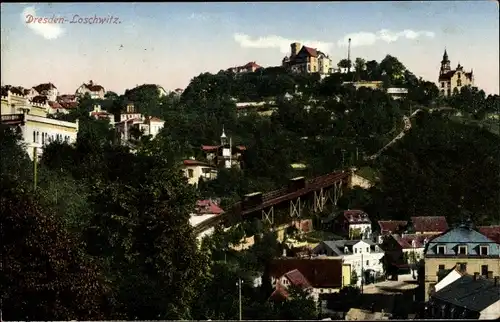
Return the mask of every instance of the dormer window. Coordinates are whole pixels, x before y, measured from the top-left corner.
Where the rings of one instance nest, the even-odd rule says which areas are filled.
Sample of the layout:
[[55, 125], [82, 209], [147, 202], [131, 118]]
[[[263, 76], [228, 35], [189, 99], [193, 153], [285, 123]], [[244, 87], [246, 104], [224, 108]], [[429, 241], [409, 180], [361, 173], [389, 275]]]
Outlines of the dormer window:
[[438, 245], [437, 248], [437, 254], [440, 255], [445, 255], [446, 251], [446, 246], [442, 245]]
[[349, 251], [348, 247], [344, 247], [344, 253], [348, 253]]
[[467, 253], [467, 246], [465, 245], [459, 245], [457, 248], [457, 254], [460, 255], [466, 255]]
[[481, 256], [485, 256], [489, 255], [489, 246], [485, 245], [479, 247], [480, 253]]

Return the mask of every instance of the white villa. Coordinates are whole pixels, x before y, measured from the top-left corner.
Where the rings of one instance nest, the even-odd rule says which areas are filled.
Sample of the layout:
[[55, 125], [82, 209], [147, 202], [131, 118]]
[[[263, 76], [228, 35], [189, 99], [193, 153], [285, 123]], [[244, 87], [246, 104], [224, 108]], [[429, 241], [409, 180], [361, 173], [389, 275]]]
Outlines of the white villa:
[[46, 103], [32, 103], [26, 96], [14, 94], [10, 91], [2, 91], [1, 104], [1, 123], [18, 127], [22, 134], [29, 155], [33, 160], [34, 154], [34, 149], [36, 146], [38, 158], [42, 154], [44, 145], [56, 140], [72, 143], [76, 141], [78, 130], [78, 121], [74, 123], [56, 120], [47, 117], [51, 107]]
[[324, 241], [317, 245], [313, 250], [313, 255], [337, 258], [341, 258], [344, 264], [350, 264], [352, 273], [355, 273], [358, 278], [357, 282], [360, 286], [363, 273], [368, 273], [371, 275], [383, 274], [383, 267], [381, 260], [384, 255], [384, 251], [377, 245], [370, 240], [339, 240], [335, 241]]

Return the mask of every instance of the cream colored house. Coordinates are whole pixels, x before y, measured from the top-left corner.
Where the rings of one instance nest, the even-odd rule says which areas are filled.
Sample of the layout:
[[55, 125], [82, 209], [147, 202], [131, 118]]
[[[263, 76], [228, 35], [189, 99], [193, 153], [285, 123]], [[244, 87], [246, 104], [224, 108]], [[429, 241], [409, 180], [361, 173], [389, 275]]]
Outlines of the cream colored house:
[[450, 230], [430, 240], [426, 246], [424, 255], [425, 267], [425, 299], [428, 300], [435, 287], [447, 274], [451, 270], [458, 266], [461, 271], [464, 271], [471, 275], [478, 274], [486, 278], [492, 278], [500, 275], [500, 245], [489, 239], [469, 225], [464, 224], [459, 227]]
[[450, 63], [448, 56], [447, 51], [445, 50], [442, 61], [438, 80], [438, 87], [442, 96], [451, 96], [455, 90], [460, 91], [462, 87], [467, 86], [474, 86], [474, 80], [473, 71], [471, 68], [470, 72], [465, 72], [463, 67], [459, 62], [455, 70], [451, 70]]
[[183, 160], [183, 171], [185, 176], [188, 180], [189, 184], [197, 186], [200, 179], [201, 178], [205, 180], [211, 180], [217, 178], [217, 169], [213, 166], [207, 163], [199, 161], [193, 159]]
[[48, 104], [39, 104], [31, 102], [24, 96], [13, 94], [9, 90], [6, 95], [1, 97], [1, 118], [2, 124], [7, 124], [13, 126], [17, 126], [21, 131], [27, 151], [31, 158], [34, 158], [33, 151], [35, 146], [39, 157], [42, 154], [44, 146], [53, 141], [64, 141], [70, 143], [76, 142], [78, 130], [78, 121], [74, 123], [56, 120], [47, 117], [50, 107]]
[[314, 48], [303, 46], [298, 42], [290, 44], [291, 52], [289, 57], [285, 56], [282, 61], [282, 66], [287, 69], [297, 73], [318, 73], [322, 75], [330, 74], [332, 67], [332, 62], [328, 55]]
[[38, 96], [33, 94], [39, 93], [37, 94], [39, 95], [46, 96], [49, 101], [56, 101], [59, 94], [58, 90], [53, 83], [45, 83], [33, 87], [34, 91], [30, 91], [29, 96], [30, 94], [30, 97]]

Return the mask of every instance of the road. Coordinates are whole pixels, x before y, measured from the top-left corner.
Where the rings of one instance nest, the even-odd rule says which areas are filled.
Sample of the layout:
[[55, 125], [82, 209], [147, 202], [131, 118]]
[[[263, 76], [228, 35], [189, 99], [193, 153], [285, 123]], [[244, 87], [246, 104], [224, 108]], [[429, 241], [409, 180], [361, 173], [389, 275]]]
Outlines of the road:
[[[404, 127], [402, 131], [394, 138], [387, 144], [383, 147], [376, 153], [372, 155], [367, 157], [366, 159], [371, 160], [378, 158], [381, 154], [398, 141], [404, 137], [406, 133], [410, 130], [412, 126], [411, 123], [411, 118], [412, 118], [418, 114], [423, 109], [416, 109], [409, 117], [405, 115], [402, 119], [404, 124]], [[427, 110], [430, 112], [448, 110], [453, 110], [453, 108], [447, 107], [443, 107], [439, 108], [433, 108]]]

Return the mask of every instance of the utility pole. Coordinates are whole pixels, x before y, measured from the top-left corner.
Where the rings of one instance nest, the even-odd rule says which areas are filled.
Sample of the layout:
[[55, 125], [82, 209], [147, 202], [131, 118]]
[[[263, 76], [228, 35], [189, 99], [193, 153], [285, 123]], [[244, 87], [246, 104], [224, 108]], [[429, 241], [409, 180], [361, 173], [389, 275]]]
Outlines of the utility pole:
[[35, 191], [37, 187], [37, 182], [38, 176], [37, 171], [38, 159], [37, 150], [37, 146], [33, 147], [33, 187]]
[[351, 70], [351, 57], [350, 59], [351, 53], [351, 38], [349, 38], [348, 41], [348, 58], [347, 56], [348, 64], [348, 74]]
[[242, 282], [241, 278], [238, 278], [239, 297], [239, 320], [242, 321], [242, 295], [241, 286]]
[[364, 282], [364, 270], [363, 272], [364, 268], [363, 257], [363, 253], [361, 253], [361, 294], [363, 294]]

